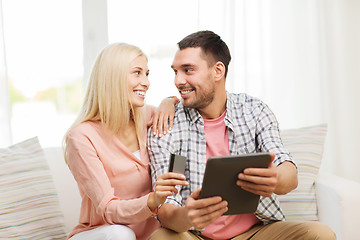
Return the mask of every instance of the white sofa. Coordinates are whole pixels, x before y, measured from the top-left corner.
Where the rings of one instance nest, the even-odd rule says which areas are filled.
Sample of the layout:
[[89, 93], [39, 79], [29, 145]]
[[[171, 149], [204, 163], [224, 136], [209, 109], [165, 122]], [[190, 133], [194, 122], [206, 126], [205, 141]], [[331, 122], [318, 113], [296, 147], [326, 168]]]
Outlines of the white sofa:
[[[357, 228], [357, 216], [360, 216], [360, 183], [352, 181], [332, 175], [321, 172], [316, 182], [316, 191], [318, 210], [318, 214], [320, 221], [328, 225], [334, 230], [337, 235], [337, 239], [342, 240], [356, 240], [360, 239], [360, 233]], [[44, 151], [53, 176], [59, 199], [61, 209], [64, 215], [66, 230], [69, 231], [77, 224], [81, 200], [75, 181], [63, 159], [62, 150], [59, 148], [46, 148]]]
[[61, 210], [64, 216], [65, 227], [67, 232], [69, 232], [77, 225], [80, 211], [81, 199], [78, 189], [77, 184], [64, 160], [62, 149], [60, 148], [45, 148], [44, 153], [49, 165], [53, 178], [58, 197]]
[[[0, 239], [55, 239], [63, 239], [78, 222], [81, 199], [78, 191], [77, 184], [73, 177], [64, 160], [61, 147], [42, 149], [37, 138], [33, 138], [4, 149], [0, 149]], [[360, 240], [360, 233], [357, 229], [357, 218], [360, 214], [360, 183], [352, 181], [321, 171], [321, 165], [327, 129], [326, 124], [297, 129], [281, 130], [282, 140], [298, 167], [299, 186], [289, 194], [279, 196], [281, 206], [288, 220], [318, 220], [330, 226], [335, 232], [338, 240]]]

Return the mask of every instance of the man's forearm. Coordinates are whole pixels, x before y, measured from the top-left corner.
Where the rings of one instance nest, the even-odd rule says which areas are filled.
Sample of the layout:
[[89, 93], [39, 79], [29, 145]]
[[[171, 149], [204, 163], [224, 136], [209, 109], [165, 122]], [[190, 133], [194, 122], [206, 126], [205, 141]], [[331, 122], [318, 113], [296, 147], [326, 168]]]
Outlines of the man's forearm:
[[288, 161], [284, 162], [278, 166], [277, 165], [278, 182], [274, 192], [279, 195], [282, 195], [287, 193], [293, 190], [297, 187], [298, 183], [297, 174], [297, 170], [294, 164]]
[[179, 207], [172, 204], [163, 204], [159, 210], [158, 215], [159, 220], [162, 226], [169, 229], [173, 230], [177, 232], [184, 232], [188, 230], [191, 226], [187, 218], [187, 212], [185, 206]]

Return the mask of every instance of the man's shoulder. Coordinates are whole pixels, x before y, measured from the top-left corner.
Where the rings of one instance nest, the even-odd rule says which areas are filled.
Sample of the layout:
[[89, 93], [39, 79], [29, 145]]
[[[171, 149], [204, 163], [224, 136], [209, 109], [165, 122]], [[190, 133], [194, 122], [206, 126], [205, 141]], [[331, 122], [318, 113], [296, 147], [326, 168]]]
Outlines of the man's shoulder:
[[148, 138], [152, 140], [150, 141], [156, 142], [160, 142], [167, 143], [173, 141], [174, 138], [178, 138], [178, 135], [182, 133], [187, 129], [188, 129], [188, 121], [189, 123], [188, 115], [185, 108], [182, 104], [183, 103], [178, 103], [175, 107], [175, 114], [173, 120], [173, 129], [169, 130], [167, 134], [162, 136], [161, 138], [156, 135], [154, 136], [152, 133], [152, 126], [149, 127], [148, 132]]
[[175, 124], [175, 122], [179, 123], [183, 123], [187, 121], [189, 121], [189, 114], [192, 110], [186, 107], [180, 102], [176, 105], [175, 109], [174, 122]]
[[264, 102], [258, 98], [245, 93], [228, 93], [228, 99], [231, 105], [232, 103], [233, 107], [240, 107], [244, 109], [251, 109], [264, 106]]

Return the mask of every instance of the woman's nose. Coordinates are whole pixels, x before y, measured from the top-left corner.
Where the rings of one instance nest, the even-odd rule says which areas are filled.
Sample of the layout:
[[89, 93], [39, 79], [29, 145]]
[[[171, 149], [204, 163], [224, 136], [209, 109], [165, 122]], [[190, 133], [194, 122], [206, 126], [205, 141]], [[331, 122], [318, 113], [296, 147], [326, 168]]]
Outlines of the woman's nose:
[[142, 85], [147, 87], [147, 89], [150, 85], [150, 82], [148, 78], [148, 76], [143, 76], [145, 77], [142, 77], [141, 83]]

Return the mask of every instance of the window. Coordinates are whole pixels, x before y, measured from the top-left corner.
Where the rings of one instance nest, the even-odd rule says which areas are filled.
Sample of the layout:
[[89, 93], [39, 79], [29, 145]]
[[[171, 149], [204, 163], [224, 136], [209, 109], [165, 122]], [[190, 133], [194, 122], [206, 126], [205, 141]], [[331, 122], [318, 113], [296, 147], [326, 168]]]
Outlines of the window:
[[160, 103], [163, 98], [172, 95], [177, 95], [178, 92], [174, 85], [174, 75], [173, 70], [169, 67], [171, 66], [173, 57], [177, 49], [177, 42], [187, 35], [197, 30], [198, 26], [198, 1], [190, 0], [182, 0], [177, 2], [165, 0], [155, 0], [151, 1], [145, 0], [124, 1], [112, 0], [108, 0], [108, 24], [109, 42], [124, 42], [140, 47], [148, 57], [150, 73], [149, 77], [150, 83], [150, 88], [147, 94], [147, 103], [156, 106]]
[[58, 1], [36, 0], [31, 1], [23, 0], [3, 0], [3, 10], [4, 36], [8, 77], [10, 91], [12, 142], [18, 142], [34, 136], [38, 136], [42, 146], [59, 146], [67, 129], [73, 121], [79, 109], [82, 100], [83, 74], [82, 58], [83, 53], [82, 32], [82, 13], [80, 0], [66, 0]]

